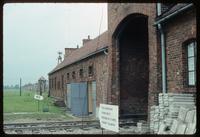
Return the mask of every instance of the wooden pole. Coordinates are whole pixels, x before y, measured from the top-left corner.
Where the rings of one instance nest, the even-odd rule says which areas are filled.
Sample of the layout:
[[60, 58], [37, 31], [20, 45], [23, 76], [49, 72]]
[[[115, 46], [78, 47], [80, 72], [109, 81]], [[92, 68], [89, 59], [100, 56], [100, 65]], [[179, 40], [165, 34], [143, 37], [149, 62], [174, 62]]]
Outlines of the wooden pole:
[[42, 88], [41, 90], [42, 86], [41, 88], [42, 84], [42, 81], [40, 79], [39, 81], [40, 93], [41, 96], [42, 94]]
[[39, 111], [39, 99], [38, 101], [38, 113]]
[[21, 77], [20, 79], [20, 97], [21, 95]]

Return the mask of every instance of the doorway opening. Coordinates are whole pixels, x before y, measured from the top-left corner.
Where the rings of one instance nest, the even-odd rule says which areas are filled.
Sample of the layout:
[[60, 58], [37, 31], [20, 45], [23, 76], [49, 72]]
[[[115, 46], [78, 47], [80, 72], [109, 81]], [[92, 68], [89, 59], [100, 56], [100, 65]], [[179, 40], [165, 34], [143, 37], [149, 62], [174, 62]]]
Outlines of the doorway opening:
[[119, 25], [116, 30], [115, 35], [115, 40], [117, 51], [119, 52], [119, 56], [116, 56], [117, 60], [118, 60], [117, 64], [119, 68], [118, 70], [119, 84], [120, 98], [119, 96], [120, 112], [120, 118], [127, 118], [131, 117], [135, 118], [139, 118], [143, 117], [145, 119], [147, 118], [148, 108], [148, 96], [149, 74], [149, 60], [148, 37], [148, 17], [144, 15], [140, 14], [131, 14], [126, 17]]

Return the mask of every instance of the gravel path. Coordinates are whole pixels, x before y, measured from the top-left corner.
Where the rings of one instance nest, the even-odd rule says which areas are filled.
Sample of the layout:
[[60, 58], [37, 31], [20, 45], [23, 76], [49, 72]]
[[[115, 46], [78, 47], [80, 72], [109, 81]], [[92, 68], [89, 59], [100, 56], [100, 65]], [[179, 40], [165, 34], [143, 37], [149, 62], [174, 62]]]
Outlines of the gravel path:
[[[32, 130], [34, 131], [26, 130], [21, 131], [19, 130], [11, 131], [7, 131], [6, 134], [102, 134], [102, 130], [100, 129], [89, 127], [91, 128], [77, 129], [78, 128], [72, 129], [58, 129], [54, 130], [56, 129], [46, 130]], [[114, 132], [110, 131], [104, 129], [103, 132], [103, 134], [140, 134], [135, 131], [137, 131], [135, 126], [130, 126], [125, 128], [120, 128], [120, 129], [119, 133]]]

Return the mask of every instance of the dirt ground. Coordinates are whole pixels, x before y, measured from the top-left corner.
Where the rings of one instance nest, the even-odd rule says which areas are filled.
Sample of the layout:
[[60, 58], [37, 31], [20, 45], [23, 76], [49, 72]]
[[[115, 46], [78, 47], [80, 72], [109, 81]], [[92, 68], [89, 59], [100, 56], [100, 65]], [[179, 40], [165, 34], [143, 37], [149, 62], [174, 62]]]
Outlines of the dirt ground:
[[[81, 121], [82, 119], [82, 118], [80, 117], [75, 117], [69, 113], [64, 114], [48, 113], [50, 112], [40, 113], [30, 113], [27, 112], [23, 113], [4, 113], [3, 116], [4, 124], [15, 123], [31, 123], [42, 122], [46, 122], [63, 121]], [[84, 120], [94, 120], [94, 118], [92, 117], [85, 117], [87, 118], [83, 118], [83, 121]]]

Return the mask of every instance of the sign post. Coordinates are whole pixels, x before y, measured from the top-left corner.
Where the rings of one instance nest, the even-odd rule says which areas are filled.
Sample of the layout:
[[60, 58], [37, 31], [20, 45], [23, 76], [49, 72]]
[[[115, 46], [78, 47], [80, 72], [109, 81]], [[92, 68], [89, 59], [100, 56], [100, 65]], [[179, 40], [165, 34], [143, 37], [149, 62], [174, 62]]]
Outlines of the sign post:
[[35, 94], [34, 99], [38, 100], [38, 112], [39, 110], [39, 101], [44, 99], [43, 96], [37, 95], [36, 96]]
[[39, 99], [38, 101], [38, 113], [39, 111]]
[[100, 124], [100, 125], [102, 129], [102, 134], [103, 132], [103, 128], [109, 130], [116, 132], [119, 132], [119, 115], [118, 106], [116, 105], [100, 104], [99, 114]]

